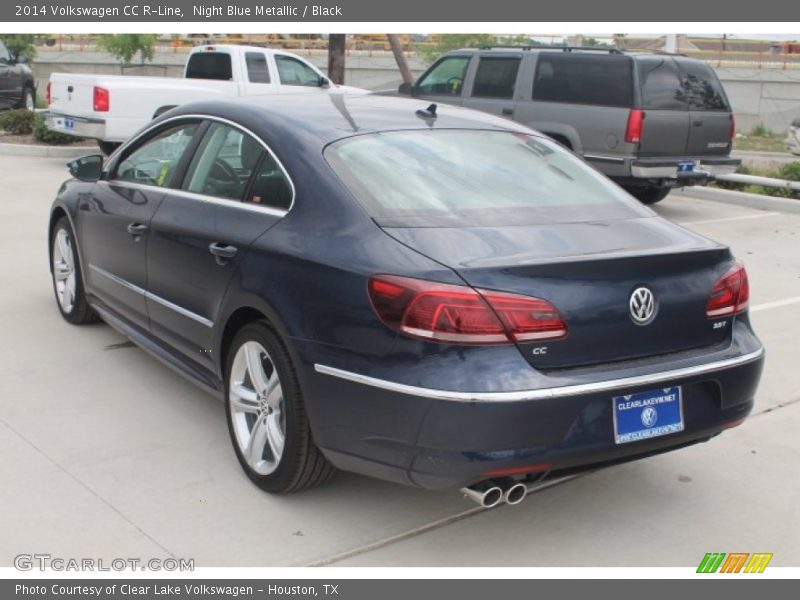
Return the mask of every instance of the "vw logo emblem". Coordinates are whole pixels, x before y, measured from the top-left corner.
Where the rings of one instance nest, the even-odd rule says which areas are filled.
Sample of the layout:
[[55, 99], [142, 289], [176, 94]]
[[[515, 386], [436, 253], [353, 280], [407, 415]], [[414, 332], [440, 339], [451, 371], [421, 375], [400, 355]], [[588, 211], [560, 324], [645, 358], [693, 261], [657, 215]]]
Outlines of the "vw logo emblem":
[[651, 290], [645, 287], [639, 287], [632, 292], [629, 302], [629, 307], [631, 316], [635, 323], [642, 325], [648, 324], [652, 320], [655, 315], [655, 299]]
[[654, 426], [657, 420], [657, 410], [652, 407], [646, 407], [641, 414], [641, 418], [642, 424], [646, 427], [650, 428]]

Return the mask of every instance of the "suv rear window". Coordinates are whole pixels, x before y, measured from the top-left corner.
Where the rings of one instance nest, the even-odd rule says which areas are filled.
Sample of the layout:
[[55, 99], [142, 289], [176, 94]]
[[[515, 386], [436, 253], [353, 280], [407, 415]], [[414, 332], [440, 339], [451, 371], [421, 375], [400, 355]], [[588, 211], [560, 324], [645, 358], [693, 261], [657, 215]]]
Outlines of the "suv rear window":
[[232, 71], [231, 58], [229, 54], [217, 52], [200, 52], [191, 55], [188, 62], [186, 70], [186, 78], [218, 80], [232, 80]]
[[442, 129], [376, 133], [356, 136], [333, 143], [325, 151], [326, 159], [367, 212], [383, 226], [429, 227], [434, 226], [461, 227], [506, 226], [560, 222], [573, 222], [641, 216], [645, 212], [616, 185], [554, 142], [520, 133], [482, 130], [446, 130]]
[[729, 107], [722, 86], [713, 70], [703, 63], [687, 59], [667, 57], [643, 57], [637, 60], [637, 65], [642, 92], [642, 108], [654, 110], [691, 110], [728, 111]]
[[541, 52], [538, 56], [533, 88], [533, 100], [617, 107], [631, 107], [633, 102], [632, 61], [628, 56], [565, 53], [559, 54]]

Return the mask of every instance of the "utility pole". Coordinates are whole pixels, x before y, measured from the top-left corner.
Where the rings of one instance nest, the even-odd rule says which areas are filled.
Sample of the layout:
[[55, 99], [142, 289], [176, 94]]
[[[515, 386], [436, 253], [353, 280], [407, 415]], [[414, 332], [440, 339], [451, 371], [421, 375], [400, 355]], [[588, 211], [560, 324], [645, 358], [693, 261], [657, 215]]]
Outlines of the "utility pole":
[[404, 83], [412, 83], [414, 79], [409, 68], [405, 55], [404, 55], [401, 43], [397, 34], [386, 34], [396, 61], [400, 71], [402, 79]]
[[330, 34], [328, 38], [328, 77], [334, 83], [339, 85], [344, 84], [345, 72], [345, 60], [346, 38], [345, 34]]

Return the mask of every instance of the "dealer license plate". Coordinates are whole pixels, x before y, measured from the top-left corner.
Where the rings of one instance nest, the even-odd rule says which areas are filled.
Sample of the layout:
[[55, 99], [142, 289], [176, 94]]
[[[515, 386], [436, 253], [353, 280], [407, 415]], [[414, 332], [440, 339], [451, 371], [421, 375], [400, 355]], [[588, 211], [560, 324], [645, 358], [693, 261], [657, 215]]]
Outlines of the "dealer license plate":
[[628, 395], [613, 398], [614, 433], [616, 444], [622, 444], [642, 440], [683, 431], [684, 427], [682, 409], [682, 395], [680, 386], [675, 386]]

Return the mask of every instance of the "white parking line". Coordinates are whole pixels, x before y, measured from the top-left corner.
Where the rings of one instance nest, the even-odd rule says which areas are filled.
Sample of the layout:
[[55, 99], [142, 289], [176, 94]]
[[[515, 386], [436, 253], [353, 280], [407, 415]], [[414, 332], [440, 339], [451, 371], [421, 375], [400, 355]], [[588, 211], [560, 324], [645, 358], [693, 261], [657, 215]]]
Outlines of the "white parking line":
[[800, 303], [800, 296], [795, 297], [782, 300], [765, 303], [749, 307], [750, 312], [756, 312], [769, 309], [781, 307], [793, 304]]
[[689, 222], [682, 222], [678, 224], [686, 226], [689, 225], [694, 225], [709, 224], [743, 220], [763, 218], [767, 217], [778, 216], [782, 214], [777, 212], [765, 212], [760, 214], [746, 215], [708, 220], [704, 220]]

